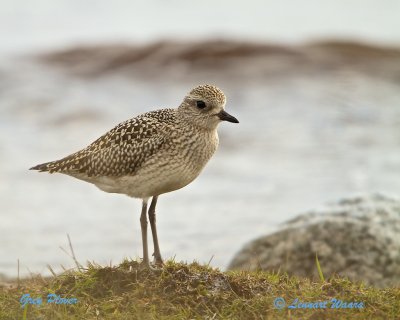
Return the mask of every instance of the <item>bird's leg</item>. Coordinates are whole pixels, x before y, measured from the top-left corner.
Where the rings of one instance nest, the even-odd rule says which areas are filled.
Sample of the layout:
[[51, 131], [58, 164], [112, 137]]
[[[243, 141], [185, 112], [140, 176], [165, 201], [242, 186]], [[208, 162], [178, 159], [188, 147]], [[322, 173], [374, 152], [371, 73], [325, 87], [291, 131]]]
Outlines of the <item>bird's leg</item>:
[[149, 269], [150, 267], [148, 251], [147, 234], [147, 215], [146, 217], [147, 211], [147, 203], [148, 199], [143, 199], [142, 206], [141, 216], [140, 219], [142, 236], [143, 252], [143, 259], [142, 264], [144, 267]]
[[163, 262], [160, 251], [158, 240], [156, 224], [156, 217], [155, 210], [157, 202], [158, 196], [154, 196], [150, 205], [148, 213], [151, 227], [152, 234], [154, 247], [154, 254], [153, 252], [154, 260], [155, 264], [160, 265], [164, 264], [163, 263]]

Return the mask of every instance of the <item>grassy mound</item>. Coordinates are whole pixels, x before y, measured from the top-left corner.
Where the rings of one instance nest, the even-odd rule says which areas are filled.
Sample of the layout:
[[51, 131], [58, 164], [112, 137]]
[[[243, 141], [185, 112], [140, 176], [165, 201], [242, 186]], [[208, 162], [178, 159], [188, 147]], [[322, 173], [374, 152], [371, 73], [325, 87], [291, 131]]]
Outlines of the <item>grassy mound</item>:
[[[168, 261], [161, 272], [153, 273], [140, 269], [137, 261], [125, 261], [117, 267], [104, 267], [92, 265], [80, 271], [69, 271], [52, 278], [44, 278], [37, 276], [21, 281], [13, 287], [0, 286], [0, 319], [230, 319], [400, 319], [400, 288], [378, 289], [365, 286], [342, 278], [334, 277], [325, 281], [316, 283], [306, 279], [291, 277], [285, 274], [262, 272], [224, 272], [197, 263], [187, 264]], [[362, 302], [362, 307], [343, 308], [343, 304], [338, 308], [331, 308], [330, 302], [333, 298], [346, 302]], [[47, 294], [54, 294], [65, 299], [62, 303], [47, 303]], [[281, 309], [276, 308], [273, 302], [282, 306], [282, 301], [274, 302], [277, 297], [283, 298], [287, 304]], [[21, 297], [27, 293], [31, 299], [24, 307], [21, 303]], [[295, 304], [300, 308], [292, 309], [288, 308], [297, 297], [300, 303]], [[324, 301], [329, 301], [325, 308], [321, 308]], [[43, 298], [40, 304], [32, 304], [39, 302], [38, 298]], [[310, 302], [322, 302], [311, 306]]]

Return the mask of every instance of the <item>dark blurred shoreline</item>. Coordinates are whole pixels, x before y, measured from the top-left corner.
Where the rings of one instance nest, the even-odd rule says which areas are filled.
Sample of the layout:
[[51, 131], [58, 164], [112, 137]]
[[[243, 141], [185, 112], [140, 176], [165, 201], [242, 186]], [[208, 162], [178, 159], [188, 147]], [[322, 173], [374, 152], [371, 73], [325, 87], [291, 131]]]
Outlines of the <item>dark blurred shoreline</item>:
[[155, 76], [158, 79], [178, 80], [196, 79], [203, 80], [210, 79], [216, 81], [221, 79], [234, 81], [242, 79], [258, 81], [263, 78], [289, 76], [293, 74], [306, 74], [325, 73], [341, 71], [362, 73], [367, 76], [377, 77], [400, 84], [400, 47], [385, 47], [367, 43], [335, 40], [315, 42], [302, 45], [279, 45], [263, 43], [222, 40], [210, 40], [199, 42], [158, 41], [144, 46], [125, 44], [108, 44], [92, 46], [81, 46], [45, 53], [36, 57], [43, 63], [60, 68], [71, 74], [87, 77], [97, 77], [117, 74], [129, 77], [139, 77], [144, 81], [153, 81]]

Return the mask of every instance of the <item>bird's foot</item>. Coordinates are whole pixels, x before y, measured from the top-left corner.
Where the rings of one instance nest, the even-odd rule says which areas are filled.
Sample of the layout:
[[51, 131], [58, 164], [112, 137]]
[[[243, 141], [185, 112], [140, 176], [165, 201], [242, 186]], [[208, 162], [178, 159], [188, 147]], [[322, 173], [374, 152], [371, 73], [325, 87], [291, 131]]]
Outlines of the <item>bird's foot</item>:
[[139, 270], [144, 270], [156, 273], [160, 273], [162, 272], [162, 268], [153, 267], [148, 261], [143, 261], [140, 263]]
[[162, 260], [161, 256], [158, 256], [153, 254], [154, 258], [153, 264], [154, 264], [158, 267], [163, 267], [164, 265], [163, 258]]

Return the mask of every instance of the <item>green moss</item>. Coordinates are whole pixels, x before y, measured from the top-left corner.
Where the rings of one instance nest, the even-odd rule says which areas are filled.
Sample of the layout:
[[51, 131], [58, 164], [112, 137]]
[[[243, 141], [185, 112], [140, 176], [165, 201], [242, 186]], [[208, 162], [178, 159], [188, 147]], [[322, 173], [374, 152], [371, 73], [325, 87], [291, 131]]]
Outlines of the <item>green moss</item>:
[[[336, 277], [317, 283], [310, 280], [289, 276], [285, 274], [262, 272], [223, 272], [197, 263], [187, 264], [168, 261], [160, 274], [141, 270], [137, 261], [126, 261], [116, 267], [101, 267], [97, 265], [90, 265], [83, 271], [70, 271], [52, 278], [44, 279], [39, 276], [22, 281], [19, 287], [10, 288], [5, 286], [0, 288], [0, 319], [24, 319], [24, 310], [19, 301], [23, 294], [29, 293], [31, 297], [42, 297], [43, 301], [41, 305], [28, 305], [26, 312], [26, 319], [289, 319], [398, 319], [400, 315], [400, 288], [377, 289]], [[344, 301], [362, 301], [366, 307], [359, 309], [285, 309], [279, 310], [274, 307], [274, 299], [281, 296], [289, 304], [296, 298], [304, 302], [326, 301], [335, 298]], [[72, 305], [44, 303], [48, 293], [54, 293], [67, 298], [77, 298], [78, 302]]]

